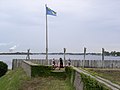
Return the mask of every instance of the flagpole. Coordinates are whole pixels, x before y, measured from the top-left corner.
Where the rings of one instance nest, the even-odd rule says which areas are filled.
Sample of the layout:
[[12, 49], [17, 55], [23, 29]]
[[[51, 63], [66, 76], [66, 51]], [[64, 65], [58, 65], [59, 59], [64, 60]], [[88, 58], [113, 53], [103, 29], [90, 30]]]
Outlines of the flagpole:
[[[48, 31], [47, 18], [47, 12], [46, 15], [46, 60], [49, 66], [48, 55]], [[45, 4], [45, 7], [47, 7], [47, 4]]]

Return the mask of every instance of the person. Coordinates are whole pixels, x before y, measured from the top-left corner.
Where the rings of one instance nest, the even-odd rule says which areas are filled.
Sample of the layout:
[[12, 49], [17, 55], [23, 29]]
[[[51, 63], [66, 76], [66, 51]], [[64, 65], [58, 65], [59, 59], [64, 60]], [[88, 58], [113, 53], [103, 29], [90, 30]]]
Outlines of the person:
[[63, 68], [63, 62], [62, 58], [58, 59], [60, 60], [60, 64], [59, 69], [60, 71], [60, 68]]
[[71, 61], [69, 57], [68, 64], [69, 67], [71, 65]]
[[53, 57], [52, 64], [54, 70], [55, 68], [55, 59]]

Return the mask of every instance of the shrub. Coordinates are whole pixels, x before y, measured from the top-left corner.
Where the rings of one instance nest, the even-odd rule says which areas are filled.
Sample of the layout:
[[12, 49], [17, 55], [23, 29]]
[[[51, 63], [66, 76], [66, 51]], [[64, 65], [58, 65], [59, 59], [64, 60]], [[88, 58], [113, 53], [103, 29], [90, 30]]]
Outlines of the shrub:
[[73, 84], [74, 83], [75, 75], [75, 70], [71, 67], [65, 67], [65, 71], [67, 75], [67, 77], [68, 77], [70, 82]]
[[41, 65], [39, 66], [32, 66], [31, 69], [31, 76], [35, 77], [36, 76], [49, 76], [51, 73], [52, 67], [50, 66], [45, 66]]
[[89, 76], [86, 75], [82, 73], [80, 73], [82, 80], [84, 84], [84, 90], [109, 90], [106, 86], [100, 83], [94, 79]]
[[5, 63], [1, 61], [0, 62], [0, 77], [4, 75], [6, 74], [4, 73], [6, 73], [8, 69], [8, 65]]

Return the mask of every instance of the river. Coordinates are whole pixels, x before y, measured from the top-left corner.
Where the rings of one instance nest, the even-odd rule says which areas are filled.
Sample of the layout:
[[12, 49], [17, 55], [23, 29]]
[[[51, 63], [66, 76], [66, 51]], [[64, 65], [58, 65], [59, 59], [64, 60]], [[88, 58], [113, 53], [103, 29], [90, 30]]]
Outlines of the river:
[[[12, 60], [15, 59], [25, 59], [26, 57], [26, 55], [0, 55], [0, 61], [2, 61], [6, 63], [7, 63], [9, 69], [13, 68], [12, 67]], [[65, 58], [66, 56], [66, 60], [70, 58], [72, 60], [83, 60], [83, 55], [66, 55]], [[86, 60], [101, 60], [101, 55], [86, 55]], [[45, 55], [31, 55], [30, 58], [33, 59], [45, 59]], [[120, 60], [120, 56], [115, 57], [113, 56], [105, 56], [105, 60]], [[65, 56], [61, 55], [49, 55], [49, 59], [54, 59], [52, 58], [57, 59], [61, 58], [59, 57], [63, 58]]]

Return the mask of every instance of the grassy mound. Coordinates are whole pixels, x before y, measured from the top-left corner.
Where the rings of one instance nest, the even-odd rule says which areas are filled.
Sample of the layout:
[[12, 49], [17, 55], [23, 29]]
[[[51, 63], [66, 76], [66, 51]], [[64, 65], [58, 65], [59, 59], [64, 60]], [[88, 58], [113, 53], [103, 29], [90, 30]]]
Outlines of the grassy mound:
[[17, 90], [21, 87], [21, 83], [25, 80], [28, 80], [29, 79], [26, 75], [24, 71], [20, 68], [19, 69], [13, 70], [8, 71], [8, 73], [2, 77], [0, 79], [0, 90]]

